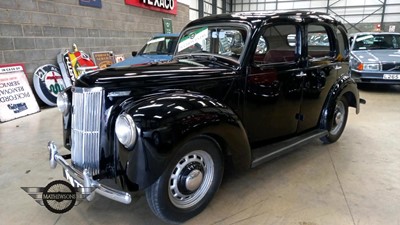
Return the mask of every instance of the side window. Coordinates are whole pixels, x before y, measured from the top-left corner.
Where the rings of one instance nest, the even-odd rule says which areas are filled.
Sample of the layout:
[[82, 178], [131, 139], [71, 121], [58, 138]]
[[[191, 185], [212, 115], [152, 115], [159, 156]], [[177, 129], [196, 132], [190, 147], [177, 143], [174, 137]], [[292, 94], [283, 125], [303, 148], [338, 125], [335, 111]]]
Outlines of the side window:
[[275, 25], [267, 28], [259, 38], [258, 42], [254, 56], [253, 61], [256, 65], [268, 64], [273, 63], [277, 63], [294, 62], [296, 57], [296, 46], [295, 42], [296, 38], [296, 26], [292, 25]]
[[346, 37], [347, 37], [345, 30], [343, 28], [339, 27], [336, 32], [337, 34], [337, 38], [339, 46], [338, 45], [339, 49], [338, 56], [337, 55], [338, 60], [342, 60], [348, 58], [349, 54], [349, 45], [348, 41]]
[[308, 57], [313, 58], [332, 57], [333, 55], [331, 51], [331, 43], [333, 43], [330, 39], [327, 30], [324, 26], [320, 25], [309, 25], [308, 28]]

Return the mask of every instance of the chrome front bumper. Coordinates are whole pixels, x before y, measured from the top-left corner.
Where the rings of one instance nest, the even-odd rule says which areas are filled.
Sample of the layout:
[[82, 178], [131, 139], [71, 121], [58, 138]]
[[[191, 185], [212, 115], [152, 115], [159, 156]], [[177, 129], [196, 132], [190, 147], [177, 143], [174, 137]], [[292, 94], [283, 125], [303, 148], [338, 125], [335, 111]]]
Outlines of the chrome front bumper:
[[82, 172], [70, 165], [68, 163], [58, 152], [57, 147], [53, 141], [48, 142], [48, 147], [50, 155], [50, 166], [53, 170], [59, 164], [63, 167], [66, 177], [69, 181], [75, 187], [77, 186], [81, 188], [82, 194], [83, 196], [87, 196], [86, 198], [89, 202], [94, 198], [94, 194], [97, 193], [107, 198], [126, 204], [130, 204], [132, 199], [130, 194], [101, 184], [93, 179], [89, 172], [86, 169]]

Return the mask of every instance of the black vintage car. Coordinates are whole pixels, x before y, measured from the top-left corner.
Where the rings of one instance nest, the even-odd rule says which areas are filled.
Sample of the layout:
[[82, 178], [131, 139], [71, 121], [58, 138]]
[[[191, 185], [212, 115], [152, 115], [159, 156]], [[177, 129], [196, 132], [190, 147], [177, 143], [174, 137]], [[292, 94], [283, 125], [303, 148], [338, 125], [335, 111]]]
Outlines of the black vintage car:
[[[354, 107], [358, 114], [360, 100], [356, 85], [349, 75], [349, 52], [346, 31], [343, 25], [330, 16], [322, 13], [296, 11], [298, 12], [272, 12], [223, 14], [202, 18], [191, 22], [182, 30], [173, 61], [134, 67], [110, 68], [81, 76], [71, 88], [65, 90], [58, 98], [58, 106], [63, 114], [64, 146], [72, 152], [70, 156], [60, 156], [54, 142], [49, 142], [51, 167], [61, 164], [68, 180], [76, 186], [81, 187], [88, 200], [96, 193], [126, 204], [131, 203], [131, 193], [144, 190], [150, 207], [157, 216], [168, 222], [180, 222], [188, 220], [201, 212], [211, 200], [219, 187], [225, 169], [232, 169], [231, 165], [240, 170], [250, 168], [289, 151], [301, 144], [318, 137], [325, 143], [337, 142], [346, 126], [349, 106]], [[118, 190], [104, 184], [109, 179], [119, 184]], [[324, 37], [324, 42], [310, 41], [316, 36]], [[71, 156], [71, 162], [66, 161]]]

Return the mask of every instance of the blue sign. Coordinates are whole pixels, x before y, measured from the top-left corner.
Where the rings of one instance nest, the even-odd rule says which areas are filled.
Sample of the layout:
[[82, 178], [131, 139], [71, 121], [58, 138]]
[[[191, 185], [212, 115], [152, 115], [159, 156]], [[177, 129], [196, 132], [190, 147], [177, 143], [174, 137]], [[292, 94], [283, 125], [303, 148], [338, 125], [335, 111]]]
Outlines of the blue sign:
[[99, 8], [102, 8], [101, 0], [79, 0], [79, 4], [83, 6], [87, 6]]

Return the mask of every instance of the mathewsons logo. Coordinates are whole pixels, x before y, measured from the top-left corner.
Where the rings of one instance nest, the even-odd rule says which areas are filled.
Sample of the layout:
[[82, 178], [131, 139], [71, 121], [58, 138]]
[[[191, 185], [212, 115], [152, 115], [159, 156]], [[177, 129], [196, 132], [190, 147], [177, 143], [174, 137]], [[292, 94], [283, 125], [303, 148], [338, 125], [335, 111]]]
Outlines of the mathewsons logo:
[[126, 5], [132, 5], [138, 7], [144, 8], [155, 11], [176, 15], [177, 13], [177, 0], [125, 0]]
[[62, 180], [56, 180], [51, 182], [45, 187], [21, 187], [24, 191], [36, 201], [39, 205], [44, 206], [50, 211], [58, 214], [65, 213], [72, 209], [76, 205], [77, 205], [89, 195], [79, 193], [81, 188], [74, 188], [71, 184], [66, 181]]

